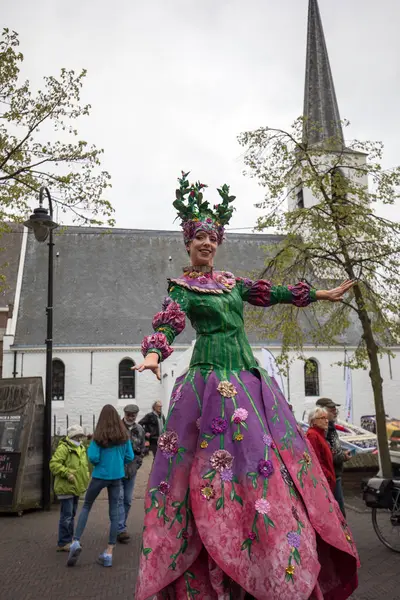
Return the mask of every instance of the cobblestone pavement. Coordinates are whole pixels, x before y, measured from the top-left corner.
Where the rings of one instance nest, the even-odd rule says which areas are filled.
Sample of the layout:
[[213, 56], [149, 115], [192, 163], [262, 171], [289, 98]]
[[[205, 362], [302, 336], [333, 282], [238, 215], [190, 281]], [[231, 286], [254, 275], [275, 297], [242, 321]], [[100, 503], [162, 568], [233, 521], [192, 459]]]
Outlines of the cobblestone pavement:
[[[66, 568], [66, 555], [55, 552], [58, 517], [58, 507], [54, 506], [50, 513], [32, 512], [20, 517], [0, 515], [0, 559], [1, 563], [0, 600], [82, 600], [133, 599], [141, 540], [141, 531], [143, 519], [143, 500], [151, 459], [147, 459], [138, 476], [135, 495], [129, 520], [129, 527], [132, 538], [130, 544], [117, 546], [115, 553], [114, 564], [110, 570], [95, 564], [96, 556], [105, 548], [108, 532], [107, 500], [104, 495], [95, 504], [89, 519], [88, 526], [82, 539], [83, 551], [76, 567], [71, 569]], [[352, 600], [400, 600], [400, 555], [387, 550], [379, 541], [372, 528], [370, 514], [356, 498], [347, 498], [348, 502], [354, 507], [348, 511], [349, 521], [359, 549], [362, 565], [360, 572], [360, 585]]]

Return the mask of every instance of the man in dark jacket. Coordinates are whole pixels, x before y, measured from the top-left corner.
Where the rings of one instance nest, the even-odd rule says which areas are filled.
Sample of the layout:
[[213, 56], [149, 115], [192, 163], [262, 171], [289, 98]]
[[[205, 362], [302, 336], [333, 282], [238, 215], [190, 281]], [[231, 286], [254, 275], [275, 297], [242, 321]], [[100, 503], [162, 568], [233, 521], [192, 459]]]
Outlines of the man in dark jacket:
[[130, 537], [127, 531], [127, 519], [131, 505], [137, 471], [142, 464], [145, 448], [145, 434], [141, 425], [136, 423], [136, 420], [139, 409], [138, 405], [131, 404], [124, 407], [124, 416], [122, 420], [129, 433], [134, 454], [134, 460], [125, 466], [125, 476], [122, 480], [118, 507], [119, 513], [118, 534], [117, 538], [120, 543], [127, 543]]
[[343, 450], [335, 425], [338, 415], [338, 407], [341, 405], [334, 403], [330, 398], [320, 398], [315, 405], [325, 408], [328, 414], [329, 423], [326, 438], [332, 452], [336, 478], [336, 484], [334, 492], [334, 496], [339, 505], [339, 506], [344, 517], [346, 517], [342, 484], [343, 464], [351, 459], [351, 454], [347, 451]]
[[146, 439], [153, 454], [153, 458], [155, 457], [157, 450], [157, 445], [158, 439], [162, 432], [164, 428], [165, 423], [165, 419], [162, 413], [162, 404], [160, 401], [156, 401], [152, 407], [153, 411], [149, 413], [144, 416], [140, 423], [144, 430]]

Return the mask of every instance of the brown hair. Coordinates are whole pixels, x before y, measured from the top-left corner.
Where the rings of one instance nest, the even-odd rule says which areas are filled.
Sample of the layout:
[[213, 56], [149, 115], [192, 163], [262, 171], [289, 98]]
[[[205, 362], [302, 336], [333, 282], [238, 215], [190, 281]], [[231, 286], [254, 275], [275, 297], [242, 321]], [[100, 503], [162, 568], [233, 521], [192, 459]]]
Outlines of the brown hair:
[[128, 439], [128, 433], [113, 405], [107, 404], [103, 408], [100, 414], [95, 431], [93, 435], [93, 440], [100, 446], [105, 448], [111, 446], [124, 444]]

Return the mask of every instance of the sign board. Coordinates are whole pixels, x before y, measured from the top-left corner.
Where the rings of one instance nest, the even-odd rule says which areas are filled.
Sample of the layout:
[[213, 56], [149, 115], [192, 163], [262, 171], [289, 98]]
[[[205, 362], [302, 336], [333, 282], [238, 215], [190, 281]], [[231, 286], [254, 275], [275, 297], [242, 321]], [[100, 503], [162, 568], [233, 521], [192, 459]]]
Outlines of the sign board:
[[0, 506], [10, 506], [13, 504], [13, 500], [17, 478], [20, 459], [20, 453], [11, 452], [9, 453], [0, 453]]
[[0, 414], [0, 451], [13, 452], [20, 450], [20, 439], [22, 431], [22, 426], [23, 420], [20, 415]]

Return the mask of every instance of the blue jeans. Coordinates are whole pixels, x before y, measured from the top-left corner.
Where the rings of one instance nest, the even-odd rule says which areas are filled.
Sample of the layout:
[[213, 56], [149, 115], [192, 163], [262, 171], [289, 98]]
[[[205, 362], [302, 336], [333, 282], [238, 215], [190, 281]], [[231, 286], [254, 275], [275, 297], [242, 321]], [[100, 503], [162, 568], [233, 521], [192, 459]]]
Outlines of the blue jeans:
[[78, 495], [74, 497], [60, 500], [60, 515], [58, 535], [58, 546], [62, 547], [72, 542], [74, 530], [74, 520], [77, 510], [79, 499]]
[[131, 506], [136, 476], [136, 474], [130, 479], [125, 478], [121, 480], [121, 484], [118, 507], [119, 517], [118, 530], [118, 534], [126, 531], [127, 527], [126, 523]]
[[116, 545], [118, 526], [118, 502], [121, 484], [121, 480], [108, 480], [92, 478], [86, 493], [84, 503], [80, 513], [76, 530], [74, 537], [75, 540], [80, 540], [86, 526], [90, 511], [94, 502], [100, 493], [105, 488], [107, 488], [109, 505], [110, 531], [109, 536], [109, 545]]
[[341, 511], [344, 517], [346, 517], [346, 515], [344, 503], [344, 498], [342, 486], [342, 478], [337, 476], [336, 480], [336, 484], [334, 492], [334, 496], [339, 505]]

